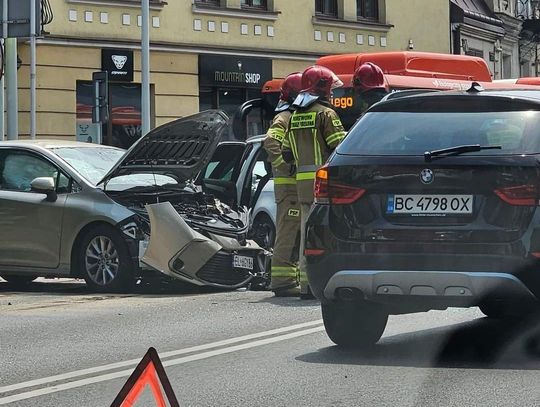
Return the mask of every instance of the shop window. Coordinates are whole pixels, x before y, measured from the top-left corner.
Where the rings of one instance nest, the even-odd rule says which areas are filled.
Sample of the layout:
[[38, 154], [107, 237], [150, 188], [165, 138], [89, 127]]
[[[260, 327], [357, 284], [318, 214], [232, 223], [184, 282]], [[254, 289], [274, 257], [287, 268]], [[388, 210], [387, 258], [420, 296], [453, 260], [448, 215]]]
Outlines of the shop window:
[[378, 0], [357, 0], [357, 15], [358, 19], [378, 20], [379, 15], [378, 4]]
[[[142, 133], [141, 96], [141, 85], [134, 83], [110, 83], [109, 87], [110, 91], [110, 123], [102, 125], [102, 143], [115, 146], [128, 149], [136, 140], [140, 138]], [[77, 81], [76, 101], [77, 105], [76, 111], [77, 125], [77, 140], [82, 141], [97, 142], [98, 125], [92, 123], [92, 116], [93, 93], [92, 82], [86, 81]], [[151, 121], [154, 122], [153, 116]]]
[[[259, 90], [246, 88], [202, 88], [201, 86], [199, 96], [199, 111], [211, 109], [218, 109], [222, 110], [231, 118], [236, 114], [243, 103], [249, 100], [261, 98], [261, 93]], [[261, 114], [259, 110], [255, 110], [249, 114], [247, 118], [248, 136], [258, 135], [263, 133], [263, 129], [264, 125], [261, 118]]]
[[315, 8], [316, 14], [324, 17], [337, 18], [338, 16], [338, 11], [337, 0], [315, 0]]
[[267, 10], [267, 0], [242, 0], [241, 3], [242, 8], [253, 8], [258, 9]]

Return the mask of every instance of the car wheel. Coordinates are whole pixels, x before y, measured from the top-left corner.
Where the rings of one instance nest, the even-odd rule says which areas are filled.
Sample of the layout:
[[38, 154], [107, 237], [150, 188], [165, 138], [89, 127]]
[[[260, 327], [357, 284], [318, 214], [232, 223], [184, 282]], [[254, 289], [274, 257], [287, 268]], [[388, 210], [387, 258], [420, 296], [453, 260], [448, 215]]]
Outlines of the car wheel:
[[[257, 244], [268, 251], [272, 251], [274, 246], [276, 233], [274, 224], [268, 216], [263, 214], [258, 216], [254, 221], [252, 228], [252, 238]], [[265, 254], [260, 254], [257, 258], [258, 266], [259, 270], [263, 270], [265, 277], [261, 279], [257, 282], [251, 285], [251, 290], [258, 291], [266, 290], [269, 288], [270, 284], [271, 258]]]
[[322, 315], [325, 328], [327, 334], [332, 341], [339, 346], [359, 348], [374, 345], [381, 337], [387, 324], [388, 314], [385, 310], [375, 304], [365, 303], [329, 303], [327, 304], [322, 304]]
[[37, 277], [33, 276], [11, 275], [2, 275], [1, 277], [9, 283], [9, 285], [16, 287], [22, 287], [26, 286], [35, 280]]
[[276, 233], [274, 224], [269, 216], [263, 214], [258, 216], [254, 221], [252, 228], [253, 234], [253, 240], [262, 247], [268, 250], [272, 249], [274, 245]]
[[106, 226], [99, 226], [92, 229], [82, 238], [79, 250], [79, 268], [82, 272], [87, 285], [94, 290], [104, 292], [112, 292], [125, 291], [130, 289], [134, 283], [133, 264], [127, 245], [119, 233], [114, 228]]

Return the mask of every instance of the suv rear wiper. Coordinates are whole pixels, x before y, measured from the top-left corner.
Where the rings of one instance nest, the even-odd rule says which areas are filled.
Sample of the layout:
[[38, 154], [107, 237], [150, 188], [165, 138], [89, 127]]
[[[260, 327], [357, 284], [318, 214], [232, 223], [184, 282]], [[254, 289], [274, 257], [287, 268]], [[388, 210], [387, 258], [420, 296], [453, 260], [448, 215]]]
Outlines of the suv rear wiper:
[[438, 150], [428, 151], [424, 152], [424, 158], [426, 162], [430, 162], [435, 157], [439, 157], [454, 156], [470, 152], [476, 152], [484, 150], [497, 149], [502, 149], [502, 146], [482, 146], [479, 144], [475, 144], [471, 145], [464, 145], [447, 148]]

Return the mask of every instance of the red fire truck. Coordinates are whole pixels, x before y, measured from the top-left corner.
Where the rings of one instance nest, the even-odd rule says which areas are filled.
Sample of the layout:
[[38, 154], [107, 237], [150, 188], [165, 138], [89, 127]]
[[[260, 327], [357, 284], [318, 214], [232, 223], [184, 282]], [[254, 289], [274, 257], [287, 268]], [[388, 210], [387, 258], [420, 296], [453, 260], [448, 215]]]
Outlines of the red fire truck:
[[[351, 127], [361, 114], [362, 101], [360, 96], [355, 93], [351, 83], [353, 74], [356, 68], [367, 62], [373, 63], [379, 66], [385, 74], [385, 79], [390, 92], [408, 89], [449, 90], [456, 89], [468, 89], [472, 82], [477, 82], [486, 89], [493, 88], [501, 89], [533, 87], [540, 84], [540, 78], [522, 78], [511, 81], [493, 81], [487, 63], [479, 57], [419, 52], [399, 51], [376, 53], [333, 55], [322, 57], [317, 60], [316, 64], [326, 66], [338, 75], [344, 84], [341, 88], [335, 89], [331, 101], [342, 120], [346, 128]], [[277, 104], [282, 80], [278, 79], [266, 82], [262, 89], [263, 99], [246, 102], [239, 111], [239, 120], [235, 120], [234, 133], [242, 139], [254, 134], [249, 134], [248, 127], [249, 121], [257, 120], [255, 111], [259, 113], [265, 130], [274, 113], [274, 109]]]

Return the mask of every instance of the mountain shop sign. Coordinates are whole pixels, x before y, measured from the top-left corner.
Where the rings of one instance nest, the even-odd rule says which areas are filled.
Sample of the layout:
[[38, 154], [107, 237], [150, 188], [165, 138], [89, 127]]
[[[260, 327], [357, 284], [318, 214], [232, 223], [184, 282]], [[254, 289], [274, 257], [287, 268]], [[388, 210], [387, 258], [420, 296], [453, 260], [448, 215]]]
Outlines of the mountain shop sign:
[[230, 56], [206, 55], [199, 55], [199, 83], [201, 86], [222, 87], [220, 86], [231, 87], [254, 88], [260, 89], [265, 82], [272, 79], [272, 60], [263, 58], [253, 58]]

